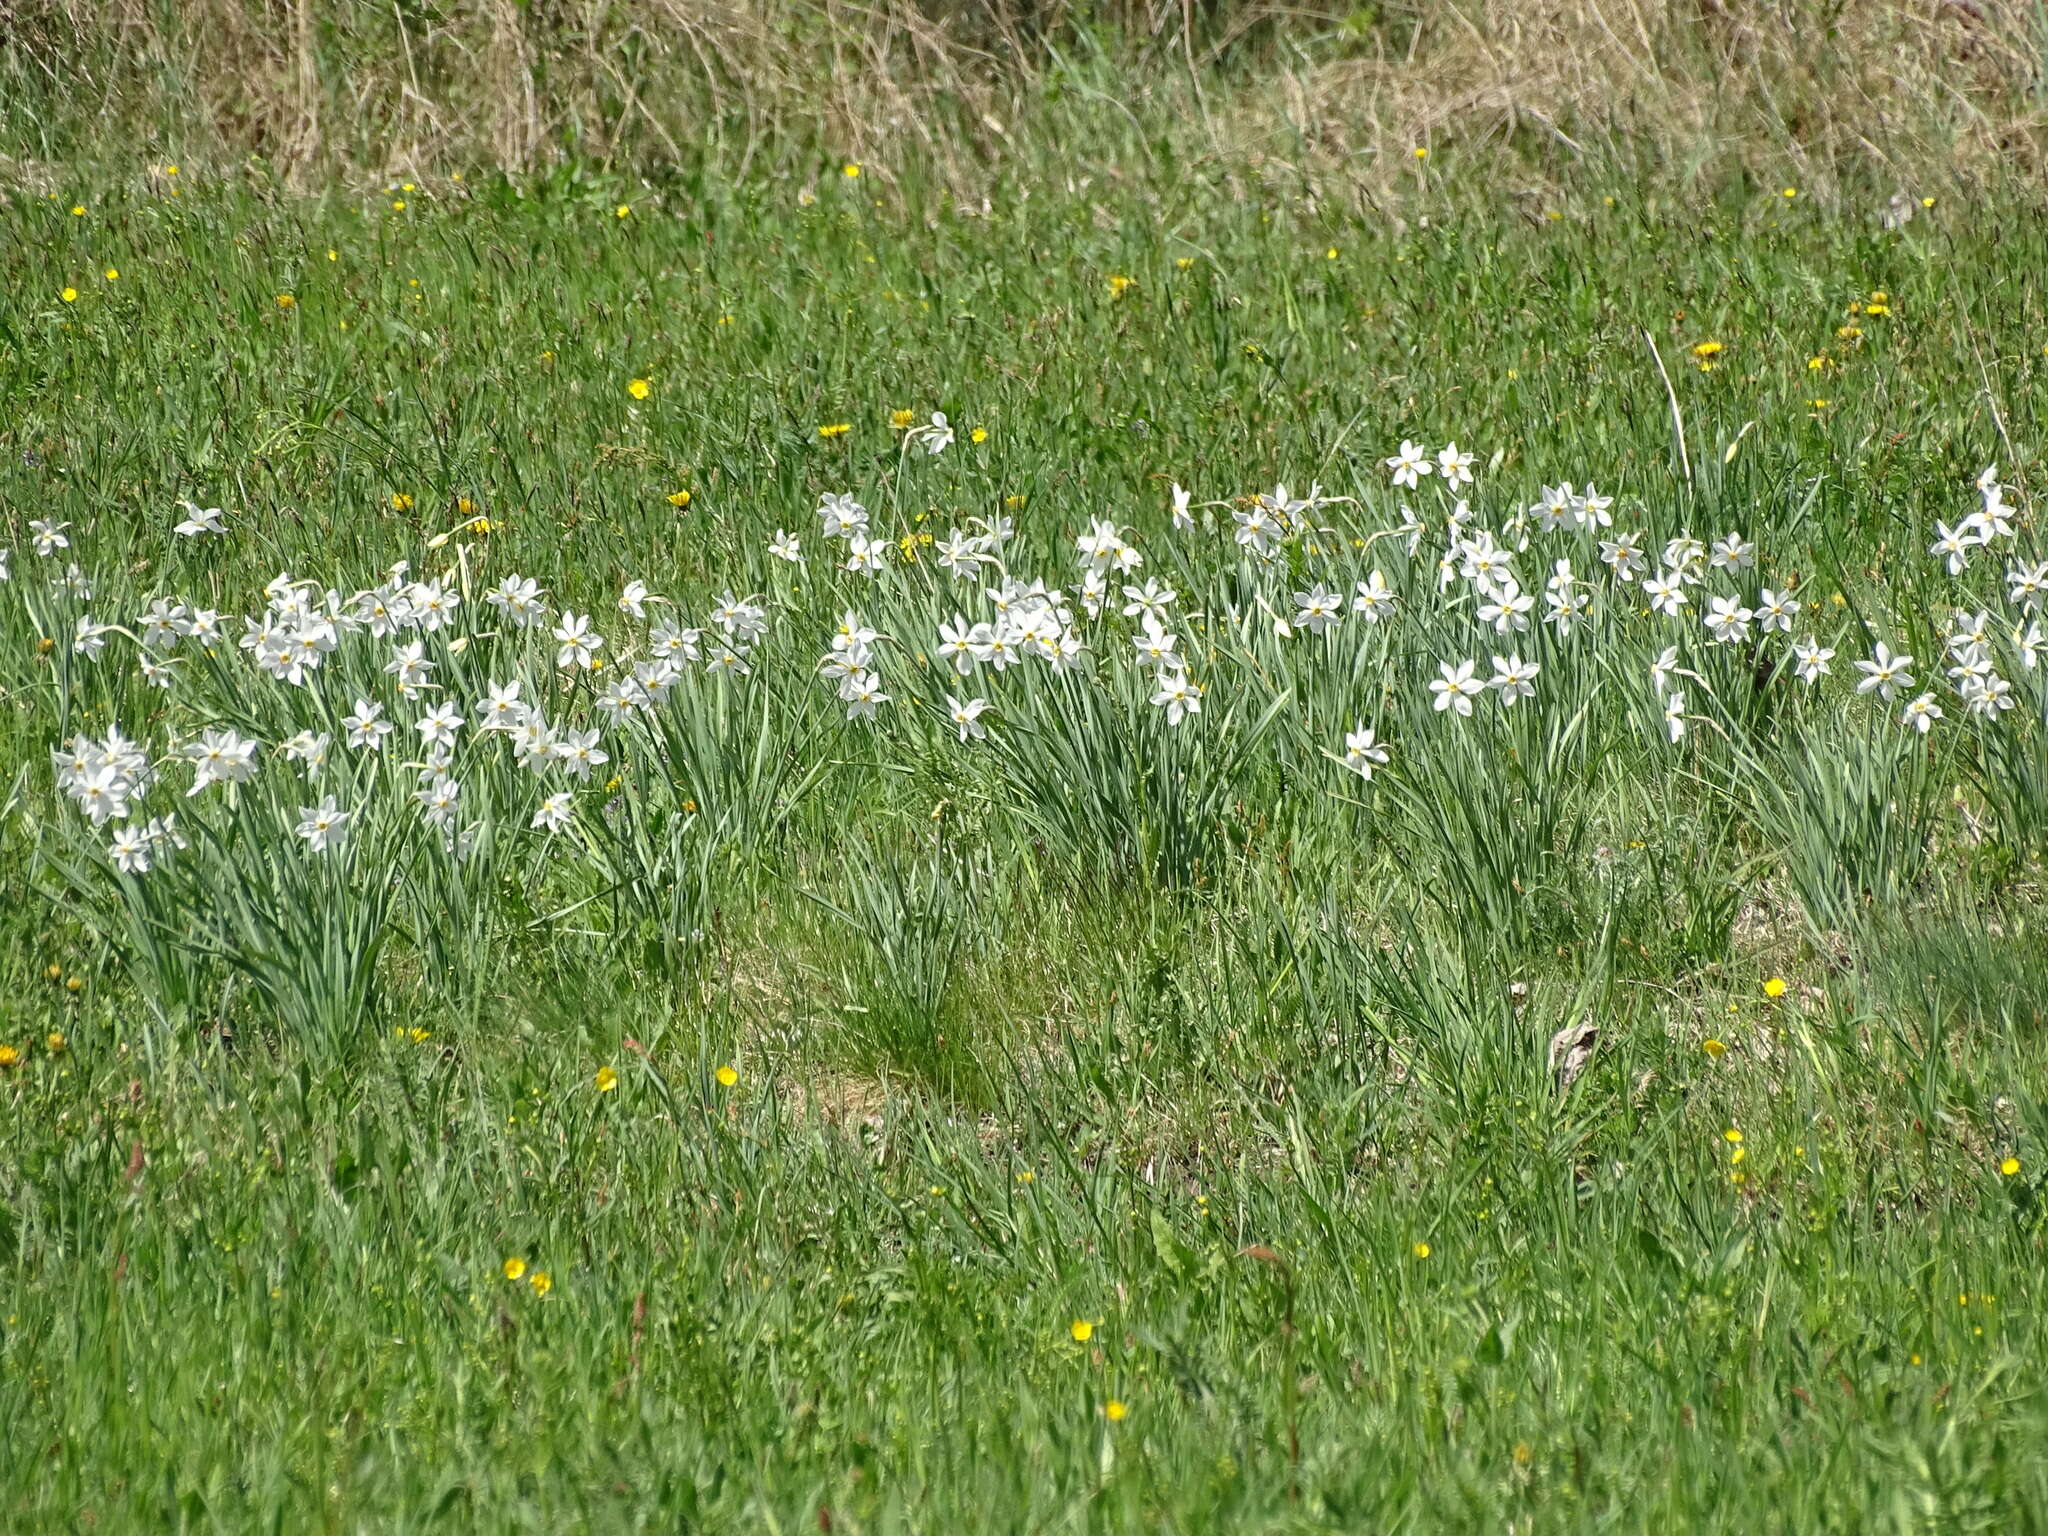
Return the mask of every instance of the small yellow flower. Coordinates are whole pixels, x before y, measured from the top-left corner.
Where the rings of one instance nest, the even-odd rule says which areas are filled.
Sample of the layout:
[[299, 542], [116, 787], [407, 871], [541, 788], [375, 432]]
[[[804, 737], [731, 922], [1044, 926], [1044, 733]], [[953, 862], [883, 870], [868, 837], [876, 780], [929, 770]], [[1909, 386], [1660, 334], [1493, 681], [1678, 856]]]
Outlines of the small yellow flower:
[[1425, 1260], [1431, 1256], [1432, 1249], [1427, 1242], [1417, 1241], [1412, 1246], [1411, 1251], [1414, 1258], [1418, 1260]]
[[2017, 1175], [2020, 1171], [2020, 1164], [2018, 1159], [2014, 1157], [2007, 1157], [2000, 1162], [1999, 1169], [2002, 1176], [2009, 1177]]
[[1809, 358], [1806, 365], [1809, 371], [1819, 371], [1831, 366], [1832, 361], [1826, 354], [1820, 354]]
[[1738, 1164], [1742, 1162], [1746, 1156], [1746, 1149], [1742, 1147], [1736, 1147], [1731, 1154], [1731, 1164]]
[[914, 413], [907, 409], [896, 409], [891, 412], [890, 421], [892, 428], [899, 429], [905, 429], [911, 426], [914, 420]]
[[[59, 1031], [50, 1031], [45, 1038], [45, 1046], [47, 1051], [54, 1055], [63, 1053], [67, 1048], [68, 1043], [64, 1034]], [[2013, 1171], [2016, 1171], [2017, 1164], [2013, 1163]]]
[[44, 973], [47, 980], [54, 981], [60, 980], [63, 973], [60, 965], [53, 963], [47, 966]]
[[842, 176], [847, 179], [857, 179], [862, 173], [862, 168], [860, 164], [855, 162], [847, 162], [842, 167]]
[[1863, 333], [1860, 327], [1850, 324], [1845, 324], [1837, 329], [1836, 333], [1837, 339], [1853, 341], [1861, 337]]
[[730, 1088], [737, 1083], [739, 1074], [733, 1066], [727, 1064], [718, 1066], [714, 1075], [717, 1082], [721, 1087]]
[[1325, 255], [1325, 259], [1333, 261], [1339, 259], [1339, 250], [1334, 246], [1327, 249]]
[[621, 220], [628, 218], [632, 211], [629, 204], [619, 204], [615, 210], [615, 216]]
[[679, 508], [685, 508], [690, 505], [692, 498], [692, 493], [685, 489], [670, 494], [666, 499], [673, 506]]
[[1194, 263], [1193, 258], [1187, 257], [1181, 257], [1175, 259], [1175, 265], [1178, 270], [1185, 271], [1190, 270]]
[[831, 439], [846, 435], [851, 429], [851, 424], [842, 422], [820, 425], [817, 429], [818, 436], [823, 439]]
[[1889, 315], [1890, 311], [1888, 304], [1880, 302], [1876, 302], [1865, 305], [1864, 314], [1875, 316], [1882, 316]]
[[606, 1065], [598, 1070], [595, 1076], [595, 1087], [599, 1093], [608, 1093], [614, 1090], [618, 1083], [618, 1075], [613, 1067]]
[[75, 995], [82, 991], [84, 983], [79, 976], [68, 976], [64, 984], [66, 991]]
[[1414, 158], [1419, 161], [1427, 160], [1430, 151], [1425, 146], [1416, 146], [1413, 151]]
[[1724, 1140], [1733, 1145], [1740, 1145], [1744, 1139], [1743, 1132], [1738, 1128], [1731, 1127], [1723, 1132]]
[[1936, 199], [1931, 196], [1921, 198], [1921, 206], [1925, 209], [1932, 209], [1936, 204]]
[[1070, 1336], [1077, 1343], [1088, 1343], [1092, 1337], [1094, 1330], [1094, 1324], [1088, 1320], [1076, 1319], [1070, 1325]]
[[1127, 1416], [1129, 1411], [1126, 1404], [1119, 1400], [1111, 1399], [1106, 1403], [1103, 1411], [1106, 1418], [1113, 1423], [1122, 1422]]
[[1004, 507], [1009, 510], [1019, 510], [1026, 504], [1026, 497], [1020, 494], [1012, 494], [1004, 497]]
[[71, 214], [75, 217], [81, 217], [85, 215], [87, 211], [84, 205], [74, 205], [71, 210]]
[[1692, 345], [1691, 352], [1695, 358], [1704, 359], [1715, 357], [1724, 350], [1724, 344], [1716, 340], [1706, 340]]
[[275, 300], [277, 307], [283, 310], [288, 310], [294, 307], [296, 303], [295, 297], [289, 293], [279, 293]]
[[651, 392], [651, 382], [645, 378], [635, 378], [630, 380], [626, 388], [630, 396], [637, 400], [644, 400], [648, 398]]
[[1781, 189], [1781, 197], [1789, 200], [1795, 198], [1799, 195], [1797, 189], [1791, 186], [1787, 186]]
[[21, 1052], [11, 1044], [0, 1044], [0, 1069], [10, 1069], [18, 1065], [21, 1060]]
[[78, 292], [75, 287], [67, 286], [61, 290], [60, 297], [63, 302], [68, 304], [75, 302], [78, 296]]
[[338, 262], [338, 253], [337, 249], [329, 248], [326, 254], [327, 259], [331, 262]]
[[1717, 1039], [1709, 1038], [1703, 1042], [1702, 1048], [1711, 1059], [1718, 1059], [1725, 1054], [1727, 1048], [1725, 1044]]
[[1787, 983], [1780, 977], [1772, 976], [1763, 983], [1763, 992], [1769, 998], [1774, 999], [1781, 998], [1787, 990]]
[[401, 493], [394, 493], [390, 498], [391, 505], [394, 510], [401, 512], [411, 510], [414, 504], [413, 498], [409, 494]]
[[971, 430], [969, 436], [972, 443], [981, 444], [986, 442], [989, 434], [985, 428], [977, 426]]
[[404, 212], [407, 206], [404, 200], [400, 199], [392, 202], [391, 207], [394, 212]]
[[548, 1272], [544, 1270], [537, 1270], [530, 1276], [529, 1283], [536, 1296], [545, 1296], [552, 1289], [552, 1281]]
[[118, 269], [110, 266], [104, 270], [103, 276], [106, 281], [111, 282], [118, 280], [121, 274]]
[[179, 174], [179, 167], [175, 164], [169, 164], [164, 167], [164, 175], [174, 177]]
[[1107, 282], [1112, 299], [1120, 299], [1135, 284], [1135, 279], [1123, 274], [1113, 274], [1108, 277]]

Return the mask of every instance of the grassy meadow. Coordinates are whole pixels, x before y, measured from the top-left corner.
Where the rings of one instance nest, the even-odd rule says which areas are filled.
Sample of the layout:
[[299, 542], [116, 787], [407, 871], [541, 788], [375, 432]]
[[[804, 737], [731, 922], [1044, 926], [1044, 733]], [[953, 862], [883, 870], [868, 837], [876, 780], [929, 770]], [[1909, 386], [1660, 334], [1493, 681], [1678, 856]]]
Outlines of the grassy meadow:
[[[1312, 197], [1190, 160], [1140, 178], [1005, 176], [987, 201], [839, 156], [773, 178], [427, 172], [308, 189], [235, 159], [23, 174], [0, 203], [0, 1057], [0, 1526], [12, 1531], [2027, 1531], [2048, 1522], [2046, 670], [2036, 665], [2048, 234], [2024, 189], [1819, 200], [1781, 174], [1683, 198], [1620, 174], [1529, 199], [1483, 193], [1444, 148], [1391, 171], [1399, 202]], [[1859, 692], [1880, 644], [1916, 681]], [[817, 510], [846, 494], [865, 518], [833, 538]], [[1393, 483], [1406, 442], [1436, 470]]]

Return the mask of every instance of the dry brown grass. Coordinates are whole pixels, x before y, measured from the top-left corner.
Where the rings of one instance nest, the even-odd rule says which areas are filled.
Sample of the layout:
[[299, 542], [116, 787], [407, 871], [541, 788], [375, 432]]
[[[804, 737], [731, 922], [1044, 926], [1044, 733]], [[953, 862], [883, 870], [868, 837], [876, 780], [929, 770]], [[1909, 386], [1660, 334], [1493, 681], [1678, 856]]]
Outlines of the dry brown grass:
[[1394, 197], [1415, 177], [1414, 146], [1452, 147], [1504, 184], [1545, 191], [1591, 157], [1659, 182], [1694, 186], [1734, 174], [1798, 183], [1809, 196], [2040, 172], [2044, 122], [2043, 20], [2031, 5], [1984, 0], [1402, 0], [1355, 10], [1323, 0], [1196, 6], [1189, 0], [1099, 0], [1083, 7], [1013, 0], [748, 0], [726, 5], [677, 0], [457, 0], [440, 7], [327, 0], [0, 0], [2, 122], [23, 158], [60, 159], [111, 144], [265, 157], [303, 179], [489, 165], [527, 172], [568, 161], [626, 169], [808, 177], [838, 155], [978, 198], [1006, 168], [1136, 174], [1188, 161], [1304, 178], [1311, 190]]

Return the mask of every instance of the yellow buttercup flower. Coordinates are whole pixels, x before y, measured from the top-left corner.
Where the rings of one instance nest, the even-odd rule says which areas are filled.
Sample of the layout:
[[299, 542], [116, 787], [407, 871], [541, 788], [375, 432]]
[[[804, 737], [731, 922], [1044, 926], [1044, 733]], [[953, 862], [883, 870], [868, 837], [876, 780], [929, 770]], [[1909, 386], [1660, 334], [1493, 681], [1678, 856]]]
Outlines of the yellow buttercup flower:
[[609, 1093], [617, 1087], [618, 1076], [614, 1068], [608, 1065], [599, 1068], [595, 1076], [595, 1087], [599, 1093]]
[[630, 396], [637, 400], [644, 400], [648, 398], [651, 392], [651, 382], [645, 378], [635, 378], [630, 380], [626, 388]]
[[714, 1075], [717, 1082], [721, 1087], [730, 1088], [738, 1082], [738, 1071], [732, 1066], [727, 1064], [718, 1066]]
[[67, 286], [60, 291], [60, 299], [66, 304], [75, 302], [78, 296], [78, 292], [75, 287]]
[[1128, 1415], [1127, 1405], [1118, 1399], [1111, 1399], [1106, 1403], [1103, 1411], [1106, 1418], [1113, 1423], [1122, 1422]]
[[1413, 1257], [1418, 1260], [1426, 1260], [1431, 1256], [1432, 1250], [1428, 1242], [1418, 1241], [1413, 1244], [1411, 1250]]
[[545, 1296], [552, 1289], [552, 1282], [551, 1277], [547, 1271], [542, 1270], [533, 1272], [528, 1282], [537, 1296]]
[[1088, 1320], [1076, 1319], [1070, 1325], [1070, 1336], [1076, 1343], [1088, 1343], [1092, 1337], [1094, 1329], [1094, 1324]]
[[1717, 1059], [1726, 1053], [1727, 1046], [1718, 1039], [1709, 1038], [1703, 1042], [1702, 1048], [1710, 1058]]
[[502, 1265], [502, 1272], [506, 1280], [516, 1282], [525, 1274], [527, 1266], [523, 1257], [506, 1257]]
[[1767, 979], [1763, 984], [1763, 990], [1766, 996], [1773, 999], [1781, 998], [1787, 990], [1787, 984], [1782, 978], [1774, 976]]
[[913, 412], [907, 409], [896, 409], [891, 412], [890, 421], [892, 428], [903, 429], [910, 427], [915, 419]]
[[1999, 1171], [2003, 1176], [2010, 1177], [2017, 1175], [2020, 1171], [2020, 1163], [2018, 1159], [2013, 1157], [2007, 1157], [1999, 1164]]

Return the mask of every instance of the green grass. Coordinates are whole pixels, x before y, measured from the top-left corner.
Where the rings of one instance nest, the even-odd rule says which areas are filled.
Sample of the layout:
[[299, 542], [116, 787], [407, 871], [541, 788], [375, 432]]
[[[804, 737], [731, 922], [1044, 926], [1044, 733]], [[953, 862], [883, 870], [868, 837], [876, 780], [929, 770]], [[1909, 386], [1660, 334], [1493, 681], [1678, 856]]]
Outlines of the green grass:
[[[1432, 160], [1419, 221], [1396, 230], [1200, 179], [898, 212], [835, 172], [809, 207], [787, 191], [436, 179], [358, 202], [185, 167], [0, 207], [0, 543], [15, 550], [0, 598], [0, 1035], [22, 1053], [0, 1078], [0, 1524], [11, 1530], [2040, 1530], [2048, 1499], [2041, 1211], [2048, 810], [2040, 674], [2005, 668], [2024, 703], [1994, 727], [1949, 714], [1924, 741], [1847, 685], [1875, 639], [1934, 663], [1953, 604], [2006, 608], [1998, 558], [1951, 582], [1924, 550], [1995, 460], [2034, 558], [2048, 231], [2021, 207], [1941, 205], [1892, 233], [1771, 197], [1682, 210], [1590, 186], [1561, 220], [1504, 217]], [[617, 734], [554, 851], [526, 826], [541, 787], [473, 742], [464, 796], [486, 827], [458, 865], [405, 802], [412, 775], [335, 750], [322, 786], [382, 807], [324, 860], [291, 835], [306, 792], [274, 746], [387, 685], [381, 641], [347, 640], [313, 691], [271, 685], [230, 642], [280, 570], [350, 593], [400, 558], [471, 582], [460, 629], [487, 629], [484, 588], [517, 570], [630, 644], [614, 598], [636, 576], [698, 625], [723, 591], [764, 594], [772, 622], [747, 679], [691, 677], [659, 719]], [[1614, 604], [1584, 641], [1515, 637], [1545, 668], [1536, 699], [1456, 725], [1428, 708], [1436, 660], [1503, 651], [1401, 554], [1383, 459], [1404, 436], [1474, 448], [1485, 525], [1563, 479], [1614, 494], [1619, 527], [1749, 537], [1840, 656], [1817, 692], [1704, 635]], [[847, 489], [896, 537], [1010, 515], [1018, 575], [1074, 589], [1073, 538], [1108, 517], [1208, 621], [1181, 625], [1209, 693], [1201, 717], [1169, 728], [1131, 675], [1120, 603], [1089, 628], [1091, 669], [980, 674], [991, 739], [962, 746], [944, 721], [935, 622], [979, 607], [920, 556], [869, 585], [826, 571], [812, 506]], [[145, 877], [119, 877], [52, 777], [48, 749], [116, 722], [152, 747], [225, 723], [267, 749], [233, 803], [168, 765], [145, 813], [177, 810], [193, 846]], [[75, 556], [108, 623], [174, 592], [230, 615], [229, 642], [148, 690], [123, 635], [89, 663], [69, 650], [79, 602], [48, 579]], [[1168, 484], [1216, 502], [1285, 482], [1343, 497], [1262, 576], [1218, 532], [1170, 533]], [[1324, 576], [1345, 592], [1380, 565], [1404, 595], [1398, 623], [1281, 640], [1257, 602]], [[813, 666], [849, 602], [885, 636], [883, 716], [849, 723]], [[506, 674], [565, 701], [545, 650], [502, 633], [433, 653], [464, 706]], [[1647, 663], [1674, 642], [1700, 680], [1685, 742], [1668, 744]], [[962, 439], [939, 458], [903, 451], [893, 410], [946, 411]], [[1369, 785], [1328, 759], [1362, 718], [1394, 748]], [[1588, 1018], [1601, 1033], [1583, 1077], [1559, 1090], [1548, 1042]], [[230, 509], [227, 540], [173, 538], [181, 497]], [[29, 518], [69, 520], [70, 551], [29, 554]], [[801, 572], [767, 556], [776, 527], [804, 535]], [[1687, 479], [1647, 329], [1684, 418]]]

